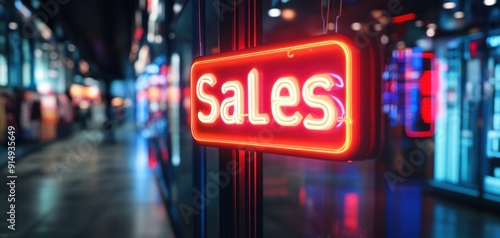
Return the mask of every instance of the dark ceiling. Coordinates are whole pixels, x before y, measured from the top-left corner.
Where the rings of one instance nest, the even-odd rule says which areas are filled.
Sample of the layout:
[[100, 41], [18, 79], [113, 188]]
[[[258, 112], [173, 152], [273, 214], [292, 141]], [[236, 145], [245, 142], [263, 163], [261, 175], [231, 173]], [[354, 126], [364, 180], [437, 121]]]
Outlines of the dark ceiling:
[[[137, 0], [41, 0], [38, 10], [53, 16], [47, 22], [58, 40], [68, 40], [76, 45], [79, 50], [80, 56], [90, 62], [93, 75], [105, 79], [122, 79], [126, 77], [127, 68], [132, 66], [129, 60], [134, 22], [134, 12], [138, 5]], [[58, 5], [59, 11], [55, 11], [56, 7], [49, 4]]]

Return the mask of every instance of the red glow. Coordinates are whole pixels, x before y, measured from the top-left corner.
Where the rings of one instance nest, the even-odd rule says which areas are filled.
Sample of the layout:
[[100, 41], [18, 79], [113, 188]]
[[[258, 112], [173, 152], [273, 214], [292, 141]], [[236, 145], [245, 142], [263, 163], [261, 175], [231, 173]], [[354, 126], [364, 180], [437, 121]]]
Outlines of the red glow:
[[288, 43], [280, 45], [261, 47], [199, 58], [193, 63], [191, 73], [191, 129], [194, 139], [199, 143], [204, 145], [237, 147], [241, 149], [256, 149], [264, 152], [288, 154], [334, 160], [363, 159], [375, 151], [379, 127], [376, 108], [379, 99], [376, 95], [373, 62], [371, 57], [367, 57], [345, 37], [337, 35], [330, 35], [307, 40], [292, 44]]
[[351, 230], [358, 230], [358, 196], [356, 193], [349, 193], [345, 195], [344, 206], [344, 222], [345, 226]]
[[135, 29], [134, 36], [134, 41], [136, 42], [140, 41], [141, 37], [143, 36], [144, 30], [142, 27], [139, 27]]
[[[423, 72], [419, 80], [420, 95], [421, 95], [419, 112], [420, 112], [422, 121], [430, 125], [429, 130], [414, 130], [412, 126], [412, 120], [406, 120], [405, 130], [408, 137], [431, 137], [434, 135], [435, 127], [436, 99], [437, 85], [438, 79], [437, 72], [438, 74], [437, 64], [435, 61], [433, 53], [423, 53], [422, 56], [425, 59], [429, 59], [431, 63], [431, 69]], [[410, 102], [406, 102], [407, 107], [409, 107]]]
[[408, 13], [410, 14], [406, 14], [399, 16], [393, 17], [392, 21], [393, 21], [394, 25], [395, 24], [401, 23], [409, 21], [416, 19], [416, 14], [412, 13]]
[[305, 206], [307, 201], [307, 194], [306, 190], [304, 186], [301, 186], [299, 190], [299, 203], [301, 206]]

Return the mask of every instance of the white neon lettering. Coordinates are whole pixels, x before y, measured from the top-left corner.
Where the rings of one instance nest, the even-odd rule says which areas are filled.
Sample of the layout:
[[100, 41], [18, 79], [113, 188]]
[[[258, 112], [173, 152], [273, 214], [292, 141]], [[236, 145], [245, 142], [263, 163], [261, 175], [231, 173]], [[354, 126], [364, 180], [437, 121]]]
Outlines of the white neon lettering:
[[313, 91], [317, 88], [322, 88], [329, 91], [335, 86], [335, 83], [330, 75], [326, 74], [320, 75], [315, 75], [310, 78], [305, 82], [302, 93], [305, 103], [312, 108], [318, 108], [322, 110], [324, 114], [323, 118], [314, 118], [312, 114], [308, 114], [304, 120], [303, 123], [306, 128], [312, 130], [328, 130], [332, 128], [337, 122], [338, 118], [338, 113], [336, 109], [333, 101], [330, 97], [323, 95], [315, 95]]
[[219, 115], [219, 106], [218, 108], [219, 103], [217, 99], [215, 97], [205, 93], [203, 89], [204, 84], [209, 84], [212, 88], [216, 83], [217, 81], [214, 75], [210, 74], [206, 74], [202, 76], [201, 76], [197, 83], [196, 89], [196, 93], [199, 100], [210, 105], [211, 106], [211, 110], [209, 114], [207, 115], [203, 113], [200, 110], [198, 113], [198, 118], [200, 122], [207, 123], [213, 123], [218, 119]]
[[[277, 80], [273, 86], [271, 94], [272, 114], [274, 118], [277, 123], [283, 126], [297, 126], [301, 121], [303, 117], [300, 113], [296, 111], [292, 116], [288, 116], [283, 113], [282, 107], [296, 107], [299, 103], [300, 98], [299, 97], [300, 92], [299, 89], [299, 85], [297, 79], [293, 77], [284, 77]], [[280, 92], [284, 89], [288, 90], [290, 96], [282, 96]]]
[[257, 69], [252, 69], [248, 75], [248, 108], [249, 120], [251, 124], [256, 125], [265, 125], [269, 124], [270, 120], [268, 115], [259, 113], [259, 103], [258, 99], [260, 91], [259, 82], [259, 77]]
[[[225, 95], [229, 91], [234, 91], [234, 96], [227, 98], [222, 102], [221, 107], [221, 117], [223, 121], [227, 124], [243, 124], [243, 116], [244, 102], [243, 87], [241, 83], [237, 81], [228, 81], [222, 85], [222, 91]], [[229, 112], [230, 107], [234, 108], [232, 116]]]

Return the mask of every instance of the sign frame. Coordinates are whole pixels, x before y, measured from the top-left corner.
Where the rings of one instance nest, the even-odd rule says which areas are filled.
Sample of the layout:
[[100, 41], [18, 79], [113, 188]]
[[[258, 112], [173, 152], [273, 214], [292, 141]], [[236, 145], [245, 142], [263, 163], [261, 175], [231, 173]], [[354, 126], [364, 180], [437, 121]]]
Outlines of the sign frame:
[[[350, 161], [374, 158], [379, 152], [382, 142], [381, 97], [381, 83], [379, 69], [376, 65], [374, 58], [375, 54], [371, 47], [357, 47], [348, 37], [338, 34], [315, 37], [303, 40], [278, 44], [271, 44], [265, 46], [196, 58], [193, 62], [191, 69], [191, 132], [195, 141], [202, 145], [251, 150], [262, 152], [297, 156], [338, 161]], [[230, 130], [210, 135], [201, 133], [200, 127], [204, 124], [199, 122], [198, 114], [203, 110], [197, 108], [200, 104], [197, 91], [197, 84], [202, 76], [208, 74], [210, 70], [227, 69], [241, 61], [249, 61], [250, 58], [260, 62], [262, 58], [275, 59], [278, 54], [282, 59], [285, 54], [289, 59], [310, 52], [321, 54], [321, 50], [334, 45], [342, 49], [344, 53], [345, 77], [345, 129], [345, 142], [342, 146], [335, 148], [325, 148], [325, 144], [318, 146], [283, 145], [275, 138], [271, 141], [257, 141], [236, 139]], [[222, 84], [228, 80], [215, 77], [215, 84]], [[268, 131], [272, 132], [271, 128], [276, 125], [276, 120], [274, 125], [269, 125]], [[245, 74], [241, 74], [240, 79], [244, 80], [247, 70]], [[283, 62], [268, 62], [273, 63], [279, 64]], [[247, 85], [245, 92], [249, 90]], [[248, 114], [248, 108], [244, 113]], [[249, 101], [243, 104], [248, 105]]]

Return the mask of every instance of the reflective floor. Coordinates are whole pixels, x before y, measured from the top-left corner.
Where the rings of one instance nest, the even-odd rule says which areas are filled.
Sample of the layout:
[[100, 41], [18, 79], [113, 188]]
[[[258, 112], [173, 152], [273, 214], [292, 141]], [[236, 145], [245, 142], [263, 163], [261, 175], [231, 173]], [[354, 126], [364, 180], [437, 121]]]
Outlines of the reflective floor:
[[[16, 166], [18, 178], [16, 186], [16, 232], [6, 232], [5, 204], [1, 202], [0, 238], [7, 233], [11, 237], [146, 237], [174, 237], [169, 217], [161, 197], [156, 178], [148, 163], [148, 142], [135, 132], [130, 125], [116, 131], [115, 141], [103, 141], [103, 134], [99, 131], [84, 131], [66, 140], [55, 142], [19, 160]], [[381, 172], [377, 173], [375, 160], [358, 163], [334, 163], [265, 154], [264, 159], [264, 194], [263, 211], [264, 237], [351, 237], [355, 238], [374, 237], [494, 237], [500, 237], [500, 214], [468, 206], [424, 193], [422, 182], [406, 180], [391, 189]], [[218, 237], [217, 212], [213, 213], [211, 209], [217, 206], [215, 199], [209, 205], [207, 215], [211, 218], [207, 227], [209, 237]], [[184, 182], [175, 186], [186, 191], [186, 203], [190, 203], [192, 183]], [[3, 185], [8, 171], [3, 167], [0, 174]], [[7, 191], [1, 189], [0, 200], [7, 198]], [[186, 171], [182, 176], [190, 176]]]
[[[67, 140], [55, 142], [17, 161], [16, 170], [18, 177], [16, 188], [16, 231], [6, 231], [7, 224], [5, 216], [3, 200], [7, 198], [7, 190], [0, 190], [1, 205], [0, 236], [7, 233], [9, 238], [18, 237], [35, 237], [39, 238], [50, 237], [116, 237], [123, 238], [130, 237], [139, 238], [174, 237], [166, 209], [163, 203], [154, 175], [148, 167], [147, 153], [143, 153], [147, 147], [145, 140], [135, 135], [131, 126], [117, 130], [114, 142], [104, 142], [102, 133], [98, 130], [81, 132]], [[3, 185], [8, 171], [3, 167], [0, 173]]]
[[382, 173], [377, 173], [375, 161], [347, 163], [330, 163], [322, 161], [305, 160], [300, 158], [266, 155], [264, 161], [264, 237], [305, 237], [316, 238], [349, 237], [354, 238], [377, 237], [403, 237], [407, 238], [418, 237], [500, 237], [500, 214], [482, 209], [476, 209], [466, 205], [434, 196], [424, 191], [422, 182], [409, 179], [399, 182], [391, 189]]

